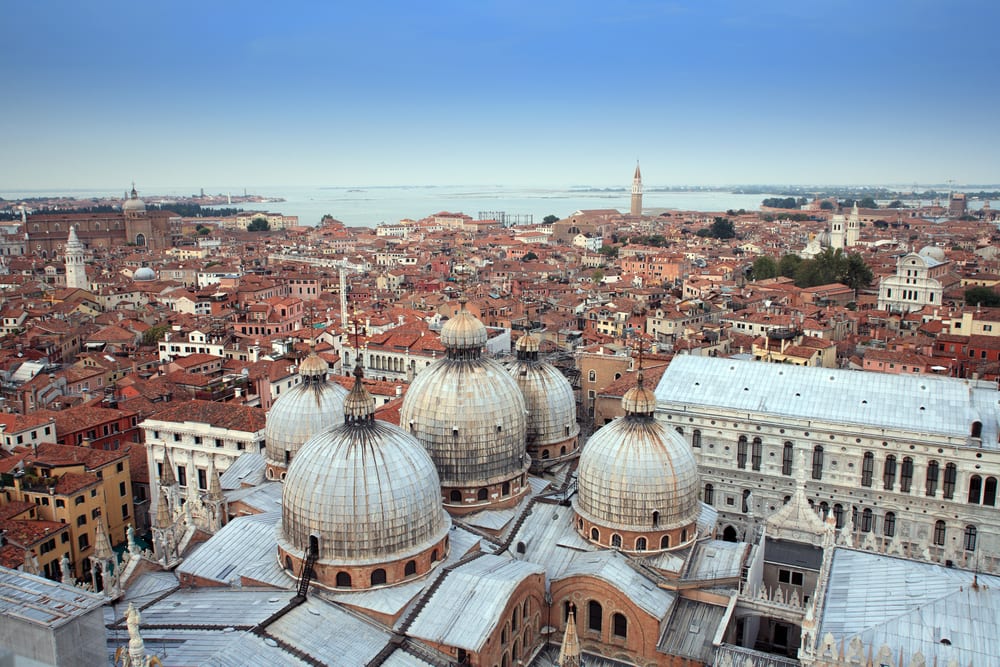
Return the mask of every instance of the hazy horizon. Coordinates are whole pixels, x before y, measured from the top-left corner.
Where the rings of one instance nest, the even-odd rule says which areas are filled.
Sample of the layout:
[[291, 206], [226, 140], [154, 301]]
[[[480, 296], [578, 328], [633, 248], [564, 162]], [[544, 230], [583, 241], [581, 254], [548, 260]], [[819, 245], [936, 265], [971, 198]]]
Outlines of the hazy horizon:
[[240, 183], [240, 187], [403, 187], [407, 184], [504, 184], [510, 187], [627, 187], [637, 158], [648, 188], [663, 184], [740, 185], [983, 184], [996, 182], [1000, 127], [994, 120], [1000, 89], [1000, 45], [988, 35], [1000, 16], [996, 4], [969, 0], [808, 3], [790, 0], [760, 3], [635, 2], [619, 7], [593, 2], [367, 3], [275, 6], [271, 3], [7, 3], [1, 14], [14, 27], [0, 44], [0, 71], [7, 96], [0, 122], [6, 158], [0, 168], [0, 191], [123, 190], [134, 180], [140, 190], [211, 187], [162, 183]]

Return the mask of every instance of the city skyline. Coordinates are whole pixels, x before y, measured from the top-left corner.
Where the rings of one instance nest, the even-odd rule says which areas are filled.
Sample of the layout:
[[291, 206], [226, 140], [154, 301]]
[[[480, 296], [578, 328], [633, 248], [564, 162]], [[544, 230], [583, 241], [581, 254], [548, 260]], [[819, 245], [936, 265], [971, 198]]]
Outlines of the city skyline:
[[101, 189], [135, 179], [144, 184], [346, 185], [445, 184], [625, 185], [622, 175], [638, 158], [649, 184], [826, 183], [992, 183], [998, 180], [993, 157], [1000, 145], [1000, 133], [992, 119], [1000, 88], [996, 71], [1000, 48], [978, 30], [995, 24], [1000, 12], [987, 2], [842, 4], [833, 7], [774, 1], [763, 6], [637, 3], [612, 10], [598, 3], [529, 5], [520, 3], [310, 7], [278, 14], [271, 5], [151, 6], [116, 4], [5, 7], [5, 24], [22, 26], [0, 44], [0, 68], [9, 98], [0, 119], [8, 159], [0, 169], [4, 191], [64, 188]]

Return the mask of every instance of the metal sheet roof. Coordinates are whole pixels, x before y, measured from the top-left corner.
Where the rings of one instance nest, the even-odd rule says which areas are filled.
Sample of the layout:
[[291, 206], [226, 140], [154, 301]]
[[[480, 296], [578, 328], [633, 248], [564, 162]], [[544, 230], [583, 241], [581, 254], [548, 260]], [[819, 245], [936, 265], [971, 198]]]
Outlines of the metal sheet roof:
[[365, 665], [390, 641], [392, 635], [388, 630], [341, 608], [310, 596], [305, 603], [297, 607], [267, 627], [268, 633], [285, 641], [325, 664], [338, 665]]
[[256, 452], [243, 452], [220, 476], [220, 487], [224, 490], [239, 489], [243, 484], [254, 485], [263, 482], [266, 465], [264, 457]]
[[843, 638], [846, 644], [856, 635], [867, 645], [881, 646], [886, 643], [906, 664], [918, 649], [929, 663], [945, 664], [954, 659], [959, 664], [995, 664], [1000, 634], [1000, 577], [979, 574], [977, 587], [972, 586], [975, 573], [933, 564], [845, 549], [836, 549], [824, 600], [819, 637], [832, 633], [838, 645]]
[[285, 574], [277, 563], [276, 527], [281, 519], [280, 511], [235, 518], [206, 542], [201, 545], [177, 567], [177, 572], [228, 585], [240, 586], [241, 577], [280, 588], [291, 588], [295, 582]]
[[997, 448], [998, 418], [998, 394], [995, 384], [927, 375], [910, 375], [828, 369], [683, 355], [675, 358], [664, 373], [656, 389], [657, 407], [714, 406], [744, 412], [832, 422], [965, 438], [969, 436], [972, 422], [981, 420], [983, 446]]
[[543, 567], [534, 564], [487, 554], [461, 566], [449, 573], [409, 628], [408, 635], [429, 641], [474, 651], [479, 651], [495, 626], [515, 589], [526, 578], [534, 574], [544, 574]]
[[673, 656], [692, 658], [703, 663], [710, 662], [714, 652], [713, 640], [726, 611], [726, 607], [688, 599], [679, 598], [657, 648], [661, 651]]
[[662, 619], [667, 612], [676, 597], [675, 593], [662, 589], [638, 572], [626, 562], [626, 557], [617, 552], [604, 550], [582, 554], [578, 554], [560, 576], [553, 579], [559, 579], [577, 576], [591, 576], [602, 580], [621, 591], [638, 607], [658, 619]]
[[222, 588], [200, 588], [196, 589], [181, 589], [141, 611], [141, 621], [143, 625], [157, 625], [178, 628], [197, 626], [217, 626], [221, 628], [232, 626], [252, 626], [258, 624], [280, 609], [293, 597], [294, 593], [289, 591], [238, 590]]
[[92, 594], [81, 589], [44, 578], [0, 566], [0, 616], [14, 617], [51, 628], [57, 627], [101, 607], [104, 601], [103, 596]]

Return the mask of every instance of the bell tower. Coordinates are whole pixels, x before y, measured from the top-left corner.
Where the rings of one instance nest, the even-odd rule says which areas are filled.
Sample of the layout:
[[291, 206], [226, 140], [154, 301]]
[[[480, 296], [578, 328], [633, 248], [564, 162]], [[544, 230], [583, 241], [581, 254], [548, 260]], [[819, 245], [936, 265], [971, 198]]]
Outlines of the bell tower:
[[641, 216], [642, 212], [642, 183], [640, 169], [638, 161], [637, 161], [632, 184], [631, 195], [630, 216], [637, 217]]

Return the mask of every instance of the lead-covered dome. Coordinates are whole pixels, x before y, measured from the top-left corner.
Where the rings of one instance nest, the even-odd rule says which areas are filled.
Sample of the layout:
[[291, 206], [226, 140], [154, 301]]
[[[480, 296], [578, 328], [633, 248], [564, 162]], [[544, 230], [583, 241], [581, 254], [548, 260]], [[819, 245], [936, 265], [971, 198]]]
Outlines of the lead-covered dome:
[[154, 270], [146, 265], [136, 270], [133, 275], [133, 279], [140, 282], [156, 280], [156, 275]]
[[133, 184], [131, 191], [128, 198], [124, 203], [122, 209], [123, 211], [138, 212], [146, 212], [146, 205], [142, 200], [138, 198], [138, 194]]
[[299, 366], [300, 383], [278, 397], [268, 412], [265, 431], [265, 453], [268, 479], [282, 479], [285, 471], [304, 443], [312, 436], [343, 421], [346, 390], [338, 384], [327, 380], [328, 364], [312, 350]]
[[525, 400], [527, 413], [526, 430], [526, 447], [534, 465], [540, 465], [542, 461], [558, 459], [577, 452], [579, 429], [576, 419], [576, 401], [570, 383], [557, 368], [539, 358], [539, 341], [528, 332], [518, 340], [516, 347], [516, 360], [510, 363], [508, 371], [517, 383]]
[[360, 588], [395, 583], [427, 572], [445, 557], [451, 520], [442, 508], [438, 476], [433, 463], [419, 442], [400, 428], [374, 419], [375, 401], [363, 387], [358, 368], [355, 385], [345, 402], [349, 409], [341, 425], [318, 434], [305, 443], [288, 470], [282, 494], [282, 520], [278, 543], [279, 555], [286, 570], [297, 577], [303, 557], [313, 544], [318, 550], [314, 580], [329, 588]]
[[525, 401], [517, 384], [500, 363], [482, 357], [482, 345], [486, 340], [486, 328], [466, 310], [463, 302], [460, 312], [444, 326], [441, 339], [447, 350], [446, 356], [420, 372], [406, 393], [400, 413], [401, 425], [420, 441], [432, 458], [440, 476], [446, 507], [450, 512], [465, 512], [510, 504], [527, 488], [524, 475], [530, 463], [525, 450]]
[[626, 415], [602, 427], [588, 440], [581, 453], [578, 471], [578, 493], [573, 502], [581, 535], [593, 542], [631, 552], [655, 551], [683, 546], [694, 539], [700, 508], [698, 500], [699, 478], [696, 461], [686, 441], [671, 428], [653, 419], [655, 400], [652, 392], [642, 387], [641, 372], [638, 386], [628, 391], [623, 399]]

